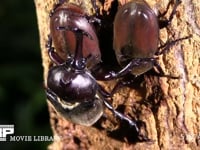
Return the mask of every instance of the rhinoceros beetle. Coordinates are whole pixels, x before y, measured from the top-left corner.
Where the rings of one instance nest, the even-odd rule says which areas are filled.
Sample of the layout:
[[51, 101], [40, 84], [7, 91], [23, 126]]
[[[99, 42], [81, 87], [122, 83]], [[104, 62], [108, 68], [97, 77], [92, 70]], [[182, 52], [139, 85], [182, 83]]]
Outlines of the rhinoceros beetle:
[[[46, 95], [50, 103], [52, 104], [56, 111], [60, 114], [66, 119], [74, 123], [87, 126], [91, 126], [103, 115], [104, 111], [104, 107], [108, 108], [114, 115], [120, 119], [126, 121], [139, 135], [139, 129], [135, 121], [130, 119], [123, 114], [114, 109], [112, 105], [108, 102], [109, 95], [97, 82], [93, 76], [88, 68], [98, 63], [101, 58], [101, 54], [99, 50], [98, 43], [98, 39], [95, 32], [92, 22], [90, 22], [85, 14], [80, 7], [73, 4], [61, 4], [56, 7], [53, 11], [50, 16], [50, 28], [51, 32], [48, 39], [47, 46], [49, 56], [54, 65], [50, 67], [48, 74], [47, 81]], [[65, 60], [58, 55], [57, 51], [61, 51], [65, 52], [67, 56]], [[142, 136], [145, 141], [149, 138]], [[52, 45], [54, 44], [55, 48]]]

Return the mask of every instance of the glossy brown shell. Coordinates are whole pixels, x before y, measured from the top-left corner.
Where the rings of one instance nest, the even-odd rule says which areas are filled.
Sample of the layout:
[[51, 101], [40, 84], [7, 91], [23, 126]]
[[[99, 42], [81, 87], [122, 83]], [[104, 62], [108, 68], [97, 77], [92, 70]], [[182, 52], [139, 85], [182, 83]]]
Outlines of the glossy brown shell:
[[66, 4], [64, 3], [56, 8], [53, 13], [50, 19], [50, 35], [52, 38], [54, 46], [57, 52], [66, 56], [64, 57], [66, 58], [71, 55], [74, 55], [76, 46], [76, 39], [74, 33], [71, 31], [63, 30], [59, 30], [56, 28], [61, 27], [72, 27], [80, 29], [88, 33], [92, 38], [92, 39], [89, 38], [85, 36], [83, 38], [83, 57], [85, 58], [89, 58], [87, 62], [87, 65], [89, 68], [100, 62], [101, 58], [101, 54], [99, 48], [99, 44], [98, 39], [96, 35], [94, 26], [90, 22], [89, 24], [87, 17], [86, 19], [86, 15], [80, 7], [73, 4]]
[[[115, 17], [114, 24], [114, 36], [113, 47], [115, 51], [117, 59], [120, 65], [124, 66], [125, 65], [131, 60], [135, 58], [144, 58], [153, 57], [158, 48], [159, 32], [159, 27], [157, 17], [153, 11], [144, 0], [137, 0], [136, 1], [132, 1], [127, 3], [120, 8], [119, 9]], [[134, 68], [135, 69], [131, 72], [136, 75], [141, 74], [152, 68], [152, 63], [150, 63]]]

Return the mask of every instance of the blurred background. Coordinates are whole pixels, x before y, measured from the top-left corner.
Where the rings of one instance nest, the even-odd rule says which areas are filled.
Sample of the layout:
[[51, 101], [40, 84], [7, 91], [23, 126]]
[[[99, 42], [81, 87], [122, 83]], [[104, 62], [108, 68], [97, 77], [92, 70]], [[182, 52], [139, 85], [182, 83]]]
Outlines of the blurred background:
[[[44, 93], [43, 84], [43, 71], [39, 43], [39, 39], [34, 1], [30, 0], [4, 0], [0, 2], [0, 124], [15, 124], [15, 136], [34, 136], [32, 135], [40, 136], [50, 136], [52, 135], [49, 123], [48, 109], [46, 103], [46, 98]], [[0, 142], [0, 149], [23, 149], [27, 148], [32, 149], [46, 149], [51, 142]]]

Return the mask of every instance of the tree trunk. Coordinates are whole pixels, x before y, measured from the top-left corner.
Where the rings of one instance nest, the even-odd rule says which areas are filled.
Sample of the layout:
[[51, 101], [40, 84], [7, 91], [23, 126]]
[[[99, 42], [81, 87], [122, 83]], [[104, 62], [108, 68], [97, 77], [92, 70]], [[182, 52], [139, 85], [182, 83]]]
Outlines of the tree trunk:
[[[141, 132], [149, 137], [153, 141], [149, 142], [138, 142], [133, 130], [128, 130], [124, 125], [119, 123], [108, 110], [105, 109], [105, 116], [100, 119], [94, 126], [88, 127], [73, 124], [63, 118], [55, 112], [53, 108], [49, 104], [50, 121], [54, 136], [58, 138], [49, 146], [49, 149], [89, 149], [94, 150], [127, 149], [150, 149], [154, 150], [161, 149], [199, 149], [200, 139], [200, 63], [200, 26], [200, 6], [197, 0], [183, 0], [181, 4], [178, 6], [177, 11], [170, 26], [170, 33], [165, 29], [160, 30], [160, 37], [162, 41], [166, 41], [167, 37], [174, 33], [174, 39], [176, 39], [187, 36], [191, 34], [191, 38], [178, 42], [170, 48], [169, 52], [160, 56], [158, 61], [165, 73], [174, 76], [181, 76], [181, 79], [174, 79], [149, 75], [145, 75], [142, 82], [135, 82], [133, 87], [122, 87], [113, 97], [113, 106], [123, 113], [131, 118], [144, 122], [141, 126]], [[56, 0], [35, 0], [40, 38], [41, 49], [44, 71], [44, 81], [46, 86], [47, 73], [49, 68], [50, 60], [45, 46], [47, 39], [47, 35], [50, 33], [49, 28], [49, 14]], [[94, 10], [91, 4], [90, 0], [74, 0], [74, 3], [80, 5], [88, 14], [92, 15]], [[101, 3], [97, 3], [102, 9], [107, 12], [104, 17], [112, 17], [112, 13], [116, 10], [117, 5], [112, 5], [113, 9], [110, 9], [112, 0], [106, 0], [102, 8]], [[149, 5], [153, 8], [155, 7], [162, 12], [165, 10], [169, 1], [165, 0], [156, 1], [154, 0], [148, 0]], [[111, 91], [117, 81], [115, 81], [99, 82], [107, 91]], [[112, 40], [110, 44], [101, 37], [99, 38], [106, 45], [112, 46]], [[166, 16], [169, 16], [172, 7], [170, 7]], [[126, 3], [123, 0], [121, 0], [121, 4]]]

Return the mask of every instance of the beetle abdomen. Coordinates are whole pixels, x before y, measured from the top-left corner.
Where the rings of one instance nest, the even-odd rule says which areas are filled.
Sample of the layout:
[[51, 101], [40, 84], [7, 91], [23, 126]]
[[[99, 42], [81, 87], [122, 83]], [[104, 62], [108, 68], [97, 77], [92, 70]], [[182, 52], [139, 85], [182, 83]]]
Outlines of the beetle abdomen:
[[[157, 17], [153, 11], [148, 5], [147, 3], [141, 0], [137, 1], [132, 1], [122, 6], [118, 11], [115, 17], [114, 24], [114, 36], [113, 47], [115, 51], [116, 55], [118, 61], [121, 66], [125, 66], [128, 63], [135, 58], [146, 58], [153, 57], [158, 48], [159, 32], [159, 27]], [[138, 69], [140, 70], [134, 69], [138, 72], [147, 72], [144, 70], [149, 70], [152, 66], [151, 62], [149, 65], [141, 66], [138, 67], [144, 69]], [[139, 71], [142, 70], [144, 71]]]

